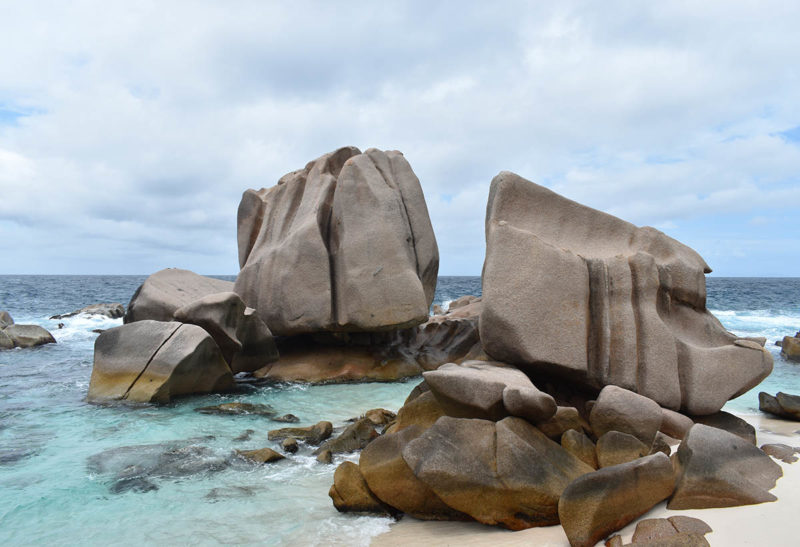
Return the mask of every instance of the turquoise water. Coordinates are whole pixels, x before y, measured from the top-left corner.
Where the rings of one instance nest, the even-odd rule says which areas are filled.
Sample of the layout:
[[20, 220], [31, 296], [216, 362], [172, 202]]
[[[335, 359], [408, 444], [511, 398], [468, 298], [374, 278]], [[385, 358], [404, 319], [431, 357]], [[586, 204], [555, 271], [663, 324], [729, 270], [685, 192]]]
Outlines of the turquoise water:
[[[275, 446], [267, 440], [267, 431], [284, 426], [263, 417], [201, 415], [194, 408], [231, 401], [270, 404], [280, 414], [293, 413], [306, 425], [325, 419], [342, 429], [349, 419], [375, 407], [397, 410], [416, 382], [319, 386], [242, 386], [241, 393], [187, 398], [166, 406], [97, 406], [84, 403], [91, 369], [94, 329], [119, 325], [121, 320], [81, 317], [57, 321], [46, 318], [96, 302], [115, 301], [126, 302], [144, 277], [84, 277], [0, 276], [0, 309], [7, 309], [19, 323], [37, 323], [52, 331], [59, 344], [30, 349], [0, 352], [0, 545], [99, 545], [166, 544], [367, 545], [371, 537], [389, 528], [390, 519], [338, 514], [327, 496], [335, 467], [316, 463], [309, 447], [273, 465], [251, 465], [233, 456], [233, 450]], [[709, 305], [729, 329], [743, 336], [766, 336], [775, 360], [775, 373], [757, 389], [728, 404], [728, 408], [742, 412], [757, 411], [757, 390], [800, 392], [800, 366], [783, 360], [773, 342], [800, 329], [800, 280], [730, 280], [709, 278]], [[480, 278], [441, 278], [435, 302], [442, 304], [463, 294], [480, 292]], [[237, 440], [248, 430], [253, 430], [247, 440]]]

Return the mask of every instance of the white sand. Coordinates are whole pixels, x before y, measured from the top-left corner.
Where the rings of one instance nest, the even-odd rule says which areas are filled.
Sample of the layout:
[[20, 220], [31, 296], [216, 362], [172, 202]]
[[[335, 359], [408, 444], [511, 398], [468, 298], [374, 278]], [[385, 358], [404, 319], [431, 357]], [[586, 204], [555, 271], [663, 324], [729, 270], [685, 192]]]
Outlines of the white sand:
[[[800, 544], [794, 527], [794, 518], [800, 519], [800, 461], [788, 465], [776, 460], [782, 466], [784, 475], [771, 492], [778, 498], [776, 502], [729, 508], [676, 511], [666, 510], [666, 502], [662, 502], [640, 518], [665, 518], [674, 514], [697, 517], [708, 523], [714, 531], [705, 536], [712, 546], [794, 546]], [[390, 531], [375, 538], [371, 545], [375, 547], [398, 546], [476, 546], [480, 545], [505, 546], [570, 546], [560, 525], [514, 532], [474, 523], [422, 521], [405, 516], [401, 521], [393, 525]], [[769, 443], [779, 443], [800, 447], [800, 423], [773, 419], [760, 415], [739, 415], [756, 428], [759, 446]], [[617, 533], [621, 534], [626, 543], [630, 541], [637, 522], [633, 522]]]

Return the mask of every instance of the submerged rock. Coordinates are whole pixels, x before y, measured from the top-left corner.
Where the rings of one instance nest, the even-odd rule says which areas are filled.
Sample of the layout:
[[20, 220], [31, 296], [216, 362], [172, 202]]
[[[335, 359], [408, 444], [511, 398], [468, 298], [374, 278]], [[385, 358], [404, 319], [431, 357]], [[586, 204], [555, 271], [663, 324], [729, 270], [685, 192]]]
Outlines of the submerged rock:
[[652, 228], [641, 228], [569, 200], [509, 172], [502, 172], [492, 181], [486, 219], [487, 250], [482, 279], [483, 299], [479, 333], [485, 351], [496, 360], [514, 363], [531, 373], [556, 373], [595, 390], [613, 384], [648, 397], [664, 407], [697, 415], [717, 412], [725, 402], [755, 386], [772, 371], [772, 355], [756, 342], [741, 340], [727, 331], [706, 308], [705, 274], [711, 270], [695, 251]]
[[287, 174], [272, 188], [246, 191], [239, 206], [238, 229], [240, 271], [234, 289], [250, 307], [255, 308], [274, 335], [286, 335], [324, 331], [369, 331], [412, 326], [426, 321], [433, 298], [438, 268], [438, 250], [419, 182], [401, 152], [370, 149], [363, 153], [353, 147], [345, 147], [310, 162], [304, 169]]
[[175, 322], [164, 322], [144, 320], [110, 329], [99, 335], [95, 343], [94, 362], [87, 399], [91, 402], [122, 400], [133, 402], [168, 402], [175, 396], [224, 391], [234, 388], [233, 377], [216, 344], [208, 333], [199, 327]]
[[136, 291], [131, 299], [124, 317], [124, 323], [130, 323], [143, 320], [171, 321], [175, 312], [180, 308], [210, 294], [232, 291], [233, 283], [199, 275], [187, 270], [169, 268], [157, 272], [149, 276]]
[[197, 408], [193, 409], [197, 412], [204, 414], [235, 415], [246, 415], [273, 416], [275, 412], [274, 408], [269, 405], [238, 402], [231, 402], [217, 405]]
[[72, 317], [80, 314], [89, 315], [98, 315], [113, 318], [119, 318], [124, 316], [125, 309], [122, 303], [99, 303], [87, 306], [69, 313], [51, 316], [50, 319], [62, 319]]

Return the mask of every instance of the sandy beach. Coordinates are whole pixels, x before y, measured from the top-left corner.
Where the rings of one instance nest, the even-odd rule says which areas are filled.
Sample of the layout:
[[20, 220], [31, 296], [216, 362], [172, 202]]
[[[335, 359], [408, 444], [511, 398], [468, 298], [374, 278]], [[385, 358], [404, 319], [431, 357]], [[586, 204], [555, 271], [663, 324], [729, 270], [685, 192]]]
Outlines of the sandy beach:
[[[676, 511], [666, 510], [666, 502], [660, 503], [639, 519], [668, 517], [675, 514], [697, 517], [709, 524], [714, 531], [705, 537], [711, 545], [724, 546], [736, 545], [779, 546], [797, 545], [797, 536], [790, 528], [800, 505], [800, 461], [790, 464], [776, 460], [782, 467], [784, 475], [771, 492], [778, 498], [776, 502], [729, 508]], [[406, 516], [387, 532], [375, 538], [370, 545], [377, 547], [421, 545], [452, 546], [505, 545], [569, 547], [566, 536], [560, 525], [514, 532], [473, 523], [421, 521]], [[738, 415], [756, 428], [758, 444], [777, 443], [800, 446], [800, 423], [769, 418], [765, 415]], [[626, 543], [630, 542], [637, 520], [619, 531]]]

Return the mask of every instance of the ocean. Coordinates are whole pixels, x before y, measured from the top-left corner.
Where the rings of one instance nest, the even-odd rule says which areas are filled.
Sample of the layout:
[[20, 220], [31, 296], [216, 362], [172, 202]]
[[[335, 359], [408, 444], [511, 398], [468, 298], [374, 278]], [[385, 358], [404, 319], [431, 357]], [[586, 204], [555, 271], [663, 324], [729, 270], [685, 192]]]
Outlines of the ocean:
[[[280, 414], [291, 413], [300, 417], [303, 426], [327, 419], [340, 429], [352, 418], [376, 407], [397, 410], [417, 381], [316, 386], [300, 385], [243, 385], [240, 393], [183, 398], [164, 406], [98, 406], [85, 403], [97, 330], [120, 325], [122, 320], [80, 316], [52, 321], [47, 317], [99, 302], [126, 302], [146, 276], [0, 276], [0, 310], [7, 310], [18, 323], [35, 323], [49, 329], [59, 343], [36, 348], [0, 351], [0, 544], [5, 545], [220, 545], [367, 545], [372, 537], [388, 529], [391, 519], [337, 513], [327, 495], [336, 466], [317, 463], [308, 447], [276, 464], [254, 466], [232, 457], [233, 450], [268, 447], [267, 431], [284, 426], [263, 417], [206, 415], [195, 412], [195, 408], [233, 401], [269, 404]], [[707, 278], [708, 306], [729, 330], [743, 336], [764, 336], [775, 359], [774, 372], [760, 386], [727, 404], [725, 409], [741, 413], [758, 413], [757, 391], [800, 393], [800, 365], [784, 361], [775, 342], [800, 330], [800, 278], [712, 278]], [[434, 303], [443, 305], [463, 294], [480, 294], [480, 277], [440, 277]]]

